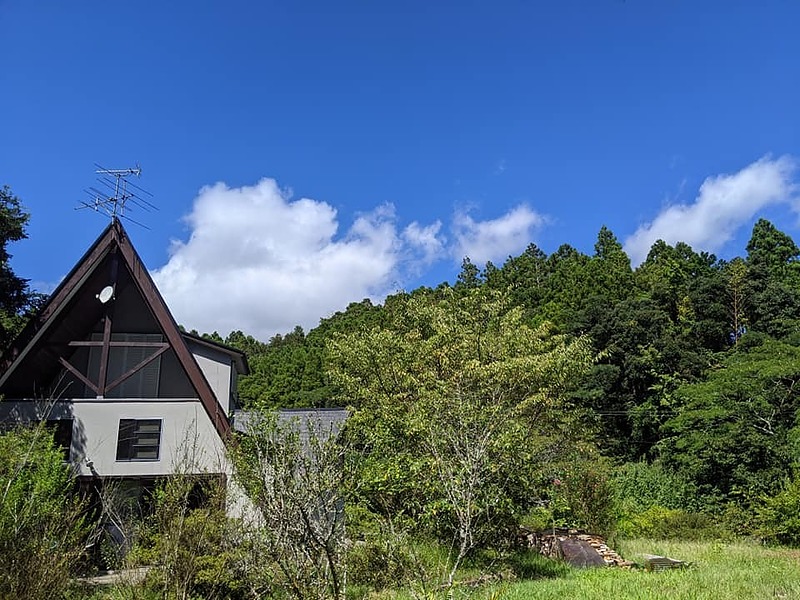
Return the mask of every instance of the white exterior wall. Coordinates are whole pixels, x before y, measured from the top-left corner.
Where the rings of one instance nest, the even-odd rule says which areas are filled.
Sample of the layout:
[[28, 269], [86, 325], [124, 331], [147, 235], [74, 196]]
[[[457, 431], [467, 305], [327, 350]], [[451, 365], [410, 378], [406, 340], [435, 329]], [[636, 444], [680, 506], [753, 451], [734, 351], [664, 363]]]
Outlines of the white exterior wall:
[[[178, 401], [158, 399], [129, 401], [121, 400], [108, 401], [86, 400], [59, 401], [51, 412], [49, 417], [43, 414], [41, 403], [30, 401], [0, 401], [0, 417], [6, 422], [12, 414], [15, 421], [22, 422], [46, 418], [73, 418], [73, 432], [70, 459], [80, 470], [79, 475], [108, 477], [168, 475], [177, 472], [229, 473], [223, 443], [199, 400]], [[117, 445], [120, 419], [161, 419], [161, 437], [158, 460], [116, 461]]]
[[232, 365], [230, 357], [222, 352], [214, 352], [205, 347], [194, 345], [191, 349], [193, 355], [227, 417], [230, 416]]

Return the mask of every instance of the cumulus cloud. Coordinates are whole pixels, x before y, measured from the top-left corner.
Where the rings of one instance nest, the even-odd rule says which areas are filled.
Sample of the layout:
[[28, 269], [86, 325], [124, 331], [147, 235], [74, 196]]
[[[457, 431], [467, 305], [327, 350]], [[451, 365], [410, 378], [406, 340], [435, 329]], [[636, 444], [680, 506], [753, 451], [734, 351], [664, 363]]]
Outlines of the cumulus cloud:
[[440, 258], [444, 250], [444, 240], [440, 234], [442, 223], [439, 221], [427, 226], [423, 226], [415, 221], [408, 225], [403, 232], [403, 238], [412, 250], [420, 252], [423, 264], [429, 264]]
[[172, 242], [168, 263], [154, 272], [153, 277], [178, 321], [188, 327], [207, 332], [216, 330], [223, 334], [239, 329], [262, 339], [289, 331], [299, 324], [306, 329], [316, 326], [320, 318], [344, 307], [350, 302], [383, 293], [391, 280], [401, 258], [401, 240], [397, 234], [392, 208], [384, 206], [357, 218], [348, 231], [338, 237], [337, 211], [327, 203], [304, 198], [294, 200], [271, 179], [264, 179], [255, 185], [232, 189], [220, 183], [201, 190], [186, 221], [190, 229], [189, 240]]
[[502, 261], [510, 255], [521, 251], [532, 241], [533, 231], [547, 223], [545, 217], [524, 204], [517, 206], [502, 216], [492, 220], [476, 221], [467, 213], [460, 213], [455, 216], [453, 227], [454, 243], [451, 250], [452, 257], [459, 261], [467, 256], [474, 264], [481, 265], [488, 261]]
[[737, 229], [747, 223], [762, 209], [770, 205], [793, 204], [797, 187], [792, 180], [798, 166], [796, 160], [787, 156], [775, 159], [764, 157], [733, 174], [725, 174], [707, 178], [701, 186], [698, 195], [692, 203], [670, 205], [663, 209], [654, 220], [639, 227], [635, 233], [626, 239], [624, 246], [634, 265], [639, 264], [645, 259], [653, 243], [659, 239], [671, 244], [682, 241], [699, 250], [716, 252], [733, 237]]
[[393, 205], [383, 205], [359, 216], [342, 232], [336, 209], [327, 203], [306, 198], [294, 199], [272, 179], [262, 179], [256, 185], [233, 188], [221, 183], [203, 188], [195, 199], [190, 213], [184, 218], [189, 229], [188, 240], [172, 242], [167, 263], [151, 274], [178, 322], [191, 329], [225, 334], [238, 329], [265, 341], [277, 333], [286, 333], [300, 324], [306, 331], [316, 326], [320, 319], [366, 297], [380, 302], [407, 279], [440, 260], [468, 255], [476, 261], [503, 258], [529, 244], [531, 229], [543, 223], [543, 218], [523, 205], [494, 220], [478, 222], [466, 215], [455, 216], [455, 236], [448, 245], [440, 220], [427, 225], [415, 221], [401, 229]]

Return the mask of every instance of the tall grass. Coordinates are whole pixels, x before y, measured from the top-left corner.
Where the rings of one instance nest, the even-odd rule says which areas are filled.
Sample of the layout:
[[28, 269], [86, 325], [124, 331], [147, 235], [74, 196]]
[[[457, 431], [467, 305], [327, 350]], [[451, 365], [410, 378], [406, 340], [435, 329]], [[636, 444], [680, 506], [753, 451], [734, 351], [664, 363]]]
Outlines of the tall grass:
[[737, 543], [633, 540], [620, 544], [620, 551], [626, 558], [642, 563], [644, 554], [664, 555], [693, 563], [688, 569], [657, 572], [640, 570], [600, 569], [572, 570], [564, 578], [521, 582], [509, 586], [502, 595], [503, 600], [511, 600], [580, 598], [585, 600], [608, 599], [659, 600], [663, 599], [712, 600], [782, 598], [789, 599], [800, 598], [800, 551], [769, 549], [755, 544]]
[[[544, 569], [531, 557], [534, 579], [522, 581], [505, 579], [491, 585], [472, 586], [458, 586], [452, 590], [452, 596], [444, 589], [429, 588], [427, 593], [421, 594], [415, 588], [390, 589], [363, 595], [356, 593], [349, 597], [353, 599], [366, 597], [384, 600], [443, 600], [447, 598], [459, 600], [561, 600], [568, 598], [584, 600], [724, 600], [800, 599], [800, 550], [772, 549], [755, 544], [739, 543], [634, 540], [621, 543], [618, 548], [625, 557], [642, 565], [645, 554], [662, 555], [691, 562], [687, 569], [651, 572], [641, 569], [624, 569], [610, 568], [574, 569], [550, 560], [553, 569]], [[517, 577], [525, 577], [524, 573], [517, 571]]]

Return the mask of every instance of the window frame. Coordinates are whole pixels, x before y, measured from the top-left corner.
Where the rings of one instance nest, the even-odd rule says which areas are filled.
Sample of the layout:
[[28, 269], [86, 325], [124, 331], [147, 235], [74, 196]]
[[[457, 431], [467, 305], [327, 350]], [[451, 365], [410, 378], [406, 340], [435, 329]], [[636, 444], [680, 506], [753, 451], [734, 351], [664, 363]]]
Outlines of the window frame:
[[[158, 462], [161, 458], [160, 453], [163, 429], [163, 418], [150, 417], [146, 418], [119, 418], [116, 455], [116, 462]], [[154, 425], [158, 425], [155, 443], [141, 443], [142, 436], [152, 435], [153, 431], [142, 431], [141, 428]], [[138, 453], [149, 448], [155, 448], [155, 457], [149, 456], [141, 457]]]

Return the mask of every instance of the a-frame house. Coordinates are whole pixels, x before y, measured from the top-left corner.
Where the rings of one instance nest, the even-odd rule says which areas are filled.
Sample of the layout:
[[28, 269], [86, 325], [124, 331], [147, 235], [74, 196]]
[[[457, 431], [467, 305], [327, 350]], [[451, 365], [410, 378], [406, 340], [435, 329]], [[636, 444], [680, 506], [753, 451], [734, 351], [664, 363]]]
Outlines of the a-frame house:
[[181, 332], [119, 220], [115, 218], [70, 272], [0, 360], [0, 422], [7, 425], [45, 419], [52, 421], [66, 456], [84, 480], [122, 480], [130, 486], [145, 486], [176, 471], [225, 474], [224, 443], [231, 430], [237, 375], [247, 374], [248, 366], [242, 352]]

